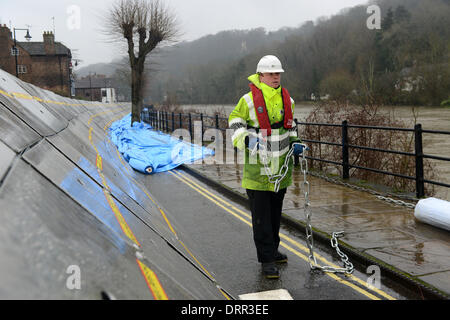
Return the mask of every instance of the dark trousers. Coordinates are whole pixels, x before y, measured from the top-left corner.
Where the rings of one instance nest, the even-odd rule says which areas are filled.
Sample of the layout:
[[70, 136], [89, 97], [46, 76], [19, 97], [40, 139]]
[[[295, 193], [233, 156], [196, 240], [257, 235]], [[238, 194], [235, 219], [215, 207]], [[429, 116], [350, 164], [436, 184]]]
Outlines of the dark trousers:
[[251, 190], [247, 189], [246, 191], [250, 201], [250, 209], [252, 214], [253, 236], [257, 252], [258, 261], [262, 263], [267, 262], [274, 262], [276, 252], [277, 252], [280, 240], [279, 234], [282, 206], [286, 190], [286, 189], [279, 190], [279, 192], [263, 191]]

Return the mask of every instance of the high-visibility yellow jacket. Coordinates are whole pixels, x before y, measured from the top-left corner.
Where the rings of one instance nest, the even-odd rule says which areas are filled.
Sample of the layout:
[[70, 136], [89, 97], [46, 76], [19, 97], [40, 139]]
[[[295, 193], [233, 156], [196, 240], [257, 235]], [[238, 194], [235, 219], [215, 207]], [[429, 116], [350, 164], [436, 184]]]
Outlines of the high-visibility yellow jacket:
[[[229, 117], [229, 127], [235, 131], [232, 137], [234, 146], [245, 152], [245, 159], [242, 186], [243, 188], [248, 189], [266, 191], [274, 191], [274, 184], [269, 181], [267, 173], [272, 174], [276, 174], [280, 172], [280, 168], [284, 164], [286, 156], [292, 142], [301, 142], [297, 135], [297, 129], [295, 123], [293, 129], [286, 129], [282, 126], [278, 129], [272, 129], [272, 134], [267, 137], [267, 143], [263, 144], [269, 149], [268, 156], [269, 162], [266, 167], [262, 164], [260, 154], [254, 157], [250, 155], [248, 150], [245, 145], [245, 138], [251, 132], [256, 133], [256, 131], [249, 128], [260, 128], [258, 121], [251, 91], [242, 97], [235, 108], [231, 113]], [[275, 89], [259, 81], [259, 74], [253, 74], [247, 78], [251, 82], [262, 91], [264, 97], [269, 118], [271, 125], [284, 121], [284, 111], [281, 92], [281, 87]], [[287, 174], [280, 184], [280, 190], [289, 186], [292, 182], [292, 174], [293, 160], [291, 156]], [[292, 106], [292, 114], [294, 114], [294, 102], [291, 97]], [[257, 133], [259, 138], [262, 138], [262, 133]]]

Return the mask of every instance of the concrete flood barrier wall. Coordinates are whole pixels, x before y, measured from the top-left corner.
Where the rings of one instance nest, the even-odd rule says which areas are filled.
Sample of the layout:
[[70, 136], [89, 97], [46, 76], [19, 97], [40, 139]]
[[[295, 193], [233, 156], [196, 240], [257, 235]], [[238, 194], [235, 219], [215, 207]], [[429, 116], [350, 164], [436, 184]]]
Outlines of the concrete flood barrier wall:
[[107, 297], [121, 299], [224, 299], [230, 297], [201, 266], [188, 249], [189, 239], [180, 240], [181, 234], [176, 232], [176, 221], [171, 221], [138, 180], [143, 178], [125, 163], [107, 137], [106, 131], [110, 123], [130, 112], [129, 104], [105, 104], [69, 99], [24, 82], [0, 69], [0, 217], [0, 299], [98, 299]]

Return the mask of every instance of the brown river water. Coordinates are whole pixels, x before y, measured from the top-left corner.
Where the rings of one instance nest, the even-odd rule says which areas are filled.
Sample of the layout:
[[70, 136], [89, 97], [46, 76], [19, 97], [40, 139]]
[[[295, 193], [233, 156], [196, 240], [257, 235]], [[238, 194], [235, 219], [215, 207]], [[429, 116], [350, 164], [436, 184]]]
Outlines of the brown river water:
[[[414, 128], [414, 117], [413, 108], [417, 117], [417, 123], [422, 124], [422, 129], [427, 130], [431, 130], [450, 131], [450, 108], [434, 107], [415, 107], [399, 106], [393, 107], [385, 106], [380, 109], [387, 113], [391, 113], [396, 119], [400, 119], [407, 123], [410, 128]], [[424, 154], [435, 155], [450, 158], [450, 135], [423, 133], [423, 148]], [[224, 114], [229, 115], [235, 106], [233, 105], [184, 105], [180, 107], [186, 112], [189, 110], [195, 110], [200, 113], [201, 112], [206, 115], [212, 112], [220, 110]], [[437, 181], [450, 184], [450, 162], [446, 161], [430, 160], [434, 166], [436, 172], [435, 179]], [[304, 104], [296, 105], [294, 118], [296, 118], [300, 121], [304, 121], [309, 114], [314, 109], [314, 105]], [[450, 201], [450, 188], [435, 186], [435, 197]]]

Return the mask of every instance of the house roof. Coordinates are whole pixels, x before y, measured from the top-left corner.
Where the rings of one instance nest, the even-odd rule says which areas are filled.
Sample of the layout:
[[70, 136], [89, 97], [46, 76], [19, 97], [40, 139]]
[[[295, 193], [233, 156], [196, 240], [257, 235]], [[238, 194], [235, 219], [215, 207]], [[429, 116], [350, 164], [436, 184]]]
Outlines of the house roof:
[[[18, 42], [18, 46], [19, 45], [31, 55], [46, 55], [46, 53], [44, 47], [44, 42]], [[66, 55], [71, 56], [71, 54], [70, 50], [66, 46], [59, 42], [54, 42], [55, 48], [55, 54], [58, 55]]]

